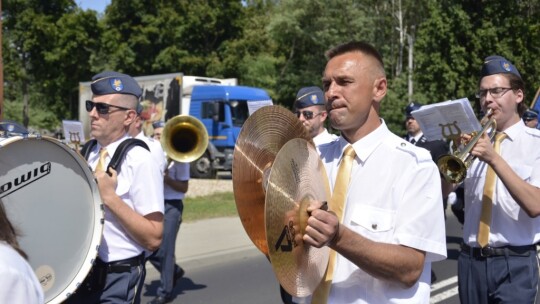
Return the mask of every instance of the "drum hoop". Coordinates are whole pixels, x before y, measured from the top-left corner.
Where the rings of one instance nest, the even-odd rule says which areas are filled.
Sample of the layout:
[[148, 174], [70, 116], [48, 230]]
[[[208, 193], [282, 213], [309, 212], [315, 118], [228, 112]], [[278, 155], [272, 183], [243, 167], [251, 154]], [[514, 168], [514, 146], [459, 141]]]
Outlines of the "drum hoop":
[[56, 304], [61, 303], [74, 293], [82, 283], [92, 268], [95, 260], [97, 258], [99, 246], [101, 242], [104, 228], [104, 214], [103, 205], [96, 181], [92, 171], [83, 157], [72, 148], [63, 142], [51, 137], [36, 135], [29, 135], [24, 137], [20, 136], [14, 136], [0, 140], [0, 148], [20, 140], [43, 140], [55, 144], [67, 152], [76, 162], [80, 167], [86, 178], [91, 190], [94, 209], [93, 233], [89, 245], [89, 249], [84, 258], [82, 265], [72, 280], [63, 287], [61, 292], [60, 292], [45, 303]]

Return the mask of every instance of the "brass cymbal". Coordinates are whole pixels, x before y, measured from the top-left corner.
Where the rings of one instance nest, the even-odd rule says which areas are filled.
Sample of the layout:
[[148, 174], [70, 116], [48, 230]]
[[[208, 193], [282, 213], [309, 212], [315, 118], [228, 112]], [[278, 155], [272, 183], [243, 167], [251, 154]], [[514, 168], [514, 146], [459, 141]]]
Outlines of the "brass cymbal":
[[291, 111], [280, 106], [273, 105], [260, 108], [248, 117], [241, 130], [234, 149], [232, 174], [233, 190], [237, 209], [243, 226], [251, 240], [259, 250], [268, 255], [264, 222], [264, 211], [266, 182], [276, 155], [283, 145], [292, 138], [302, 138], [311, 141], [309, 134], [301, 122]]
[[266, 191], [265, 216], [266, 234], [271, 264], [278, 280], [283, 288], [292, 295], [302, 297], [312, 294], [323, 278], [328, 263], [329, 251], [328, 247], [317, 248], [304, 244], [302, 238], [305, 232], [308, 216], [307, 207], [311, 201], [325, 202], [330, 196], [329, 184], [324, 166], [314, 146], [303, 139], [292, 139], [283, 146], [276, 157], [270, 174]]

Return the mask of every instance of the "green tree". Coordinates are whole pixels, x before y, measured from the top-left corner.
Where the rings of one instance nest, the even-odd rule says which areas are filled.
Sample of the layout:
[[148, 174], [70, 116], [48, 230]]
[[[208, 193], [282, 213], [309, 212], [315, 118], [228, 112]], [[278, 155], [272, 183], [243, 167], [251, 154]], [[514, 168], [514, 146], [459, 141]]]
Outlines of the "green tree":
[[220, 1], [216, 0], [202, 1], [172, 0], [165, 1], [118, 0], [112, 1], [106, 12], [103, 21], [104, 32], [102, 38], [102, 47], [99, 51], [99, 55], [94, 62], [95, 71], [106, 69], [114, 69], [134, 75], [141, 75], [180, 71], [185, 74], [200, 75], [207, 75], [207, 70], [218, 70], [211, 65], [221, 62], [220, 52], [224, 43], [237, 37], [241, 32], [241, 28], [238, 22], [242, 15], [243, 9], [240, 1]]
[[29, 0], [7, 0], [3, 7], [4, 20], [3, 24], [4, 38], [2, 42], [4, 51], [5, 97], [5, 118], [15, 120], [39, 130], [44, 129], [53, 130], [58, 128], [61, 119], [73, 117], [75, 112], [70, 103], [70, 98], [74, 98], [78, 87], [78, 78], [85, 73], [85, 68], [92, 46], [92, 29], [96, 24], [91, 22], [96, 19], [95, 13], [85, 13], [80, 11], [72, 0], [43, 1]]

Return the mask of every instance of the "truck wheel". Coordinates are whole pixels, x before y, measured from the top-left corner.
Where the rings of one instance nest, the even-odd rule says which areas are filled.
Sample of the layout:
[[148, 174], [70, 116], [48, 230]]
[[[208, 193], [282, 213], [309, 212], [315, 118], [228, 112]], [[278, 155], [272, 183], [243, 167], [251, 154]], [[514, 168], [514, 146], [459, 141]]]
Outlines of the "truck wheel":
[[209, 153], [205, 153], [205, 154], [195, 161], [191, 163], [190, 168], [190, 173], [192, 178], [200, 178], [211, 179], [216, 178], [216, 170], [212, 167], [212, 163], [208, 154]]

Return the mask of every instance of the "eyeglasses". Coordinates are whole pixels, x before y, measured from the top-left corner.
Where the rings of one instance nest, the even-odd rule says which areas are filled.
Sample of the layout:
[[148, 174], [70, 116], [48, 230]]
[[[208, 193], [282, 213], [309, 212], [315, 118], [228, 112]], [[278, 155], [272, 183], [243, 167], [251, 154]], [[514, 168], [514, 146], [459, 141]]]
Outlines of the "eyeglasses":
[[496, 87], [495, 88], [487, 89], [482, 89], [477, 91], [475, 95], [477, 99], [478, 98], [481, 99], [485, 98], [488, 92], [489, 92], [491, 96], [495, 98], [499, 98], [503, 96], [504, 94], [510, 90], [514, 90], [512, 88], [508, 88]]
[[309, 111], [305, 110], [307, 111], [296, 111], [295, 114], [299, 119], [302, 114], [306, 120], [310, 120], [317, 116], [325, 112], [319, 112], [315, 114], [314, 115], [313, 111]]
[[88, 100], [87, 100], [85, 106], [86, 104], [86, 108], [87, 112], [91, 112], [94, 107], [96, 107], [97, 112], [102, 115], [111, 113], [110, 112], [110, 107], [119, 108], [117, 109], [124, 110], [132, 110], [129, 108], [127, 108], [119, 106], [103, 103], [96, 103], [92, 101]]

